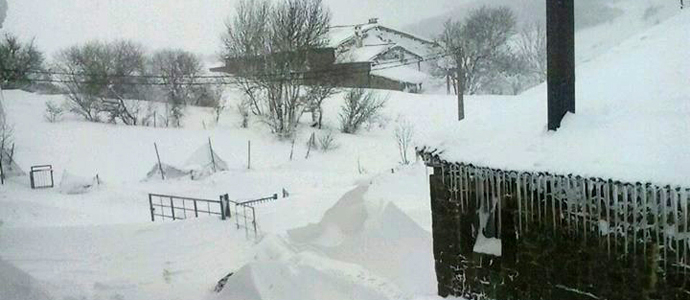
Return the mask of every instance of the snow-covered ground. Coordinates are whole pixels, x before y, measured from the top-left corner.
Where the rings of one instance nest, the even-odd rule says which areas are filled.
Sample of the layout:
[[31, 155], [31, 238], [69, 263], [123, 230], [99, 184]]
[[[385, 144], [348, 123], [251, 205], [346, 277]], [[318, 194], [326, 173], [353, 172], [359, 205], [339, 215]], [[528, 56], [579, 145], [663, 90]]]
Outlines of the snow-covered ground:
[[[189, 107], [182, 130], [87, 123], [71, 117], [54, 124], [42, 120], [45, 101], [62, 101], [62, 96], [49, 96], [4, 90], [4, 104], [15, 127], [17, 162], [27, 171], [31, 165], [53, 164], [58, 186], [65, 172], [87, 178], [98, 175], [103, 184], [82, 195], [61, 194], [59, 188], [31, 191], [27, 177], [13, 178], [0, 188], [0, 278], [16, 278], [16, 282], [0, 282], [0, 299], [43, 299], [46, 292], [54, 299], [204, 299], [216, 300], [255, 299], [435, 299], [427, 168], [419, 162], [401, 168], [393, 132], [398, 123], [413, 123], [416, 143], [445, 149], [444, 157], [496, 167], [569, 173], [690, 186], [690, 156], [687, 145], [690, 140], [690, 68], [687, 52], [690, 41], [690, 15], [684, 11], [577, 67], [578, 113], [567, 117], [558, 133], [546, 132], [545, 85], [518, 96], [479, 96], [466, 98], [466, 121], [456, 122], [454, 97], [385, 92], [389, 100], [382, 118], [357, 135], [335, 134], [339, 148], [327, 153], [315, 151], [305, 160], [307, 138], [313, 131], [305, 121], [295, 144], [294, 159], [290, 160], [291, 143], [277, 141], [257, 121], [248, 129], [240, 128], [237, 114], [229, 109], [215, 126], [210, 110]], [[210, 217], [184, 221], [150, 222], [147, 193], [163, 193], [214, 199], [227, 192], [232, 199], [247, 199], [277, 194], [284, 188], [291, 196], [256, 207], [260, 238], [254, 238], [235, 228], [233, 222]], [[229, 170], [203, 179], [143, 180], [156, 161], [153, 143], [157, 143], [163, 163], [180, 166], [211, 138], [215, 152], [228, 164]], [[326, 101], [324, 131], [337, 131], [337, 114], [342, 94]], [[213, 293], [216, 282], [233, 271], [222, 293]], [[251, 141], [251, 170], [247, 170], [247, 141]]]

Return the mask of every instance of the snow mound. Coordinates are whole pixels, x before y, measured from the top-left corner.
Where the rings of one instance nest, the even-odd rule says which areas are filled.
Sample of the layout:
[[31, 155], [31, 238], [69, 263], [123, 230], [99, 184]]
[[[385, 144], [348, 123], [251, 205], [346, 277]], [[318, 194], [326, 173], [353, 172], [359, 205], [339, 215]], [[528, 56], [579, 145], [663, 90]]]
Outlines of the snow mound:
[[161, 170], [163, 171], [165, 179], [169, 179], [182, 178], [188, 176], [194, 180], [199, 180], [207, 177], [215, 173], [229, 170], [228, 165], [209, 145], [204, 145], [200, 147], [188, 158], [183, 167], [177, 167], [172, 165], [161, 163], [161, 166], [157, 162], [146, 175], [146, 180], [153, 180], [162, 179]]
[[40, 286], [36, 279], [35, 279], [26, 273], [0, 258], [0, 299], [7, 300], [47, 300], [52, 299]]
[[379, 205], [368, 203], [363, 198], [369, 186], [359, 186], [343, 196], [334, 207], [328, 210], [320, 222], [288, 231], [290, 238], [295, 243], [317, 248], [320, 252], [333, 259], [357, 264], [388, 279], [409, 294], [432, 294], [436, 293], [431, 236], [392, 202]]
[[236, 273], [231, 276], [223, 290], [212, 299], [235, 300], [318, 300], [327, 299], [332, 300], [349, 299], [368, 300], [389, 299], [385, 296], [374, 290], [343, 279], [336, 275], [328, 273], [307, 265], [290, 265], [278, 262], [255, 262], [244, 266]]
[[72, 195], [77, 194], [82, 194], [90, 192], [94, 188], [102, 183], [98, 176], [90, 177], [81, 176], [72, 174], [64, 170], [61, 180], [59, 189], [60, 193]]
[[185, 177], [191, 174], [187, 171], [183, 170], [174, 166], [162, 163], [159, 165], [157, 162], [146, 175], [146, 180], [153, 180], [162, 179], [163, 175], [161, 175], [161, 169], [166, 179], [172, 179]]
[[2, 169], [0, 170], [5, 178], [14, 177], [19, 177], [27, 175], [19, 166], [14, 159], [9, 159], [13, 156], [5, 150], [4, 156], [3, 154], [1, 158], [2, 160]]
[[217, 172], [226, 171], [229, 169], [227, 163], [216, 154], [209, 145], [203, 145], [194, 152], [185, 163], [184, 169], [192, 171], [192, 179], [201, 179], [211, 175], [212, 174]]
[[546, 85], [541, 85], [516, 97], [496, 98], [494, 102], [485, 97], [469, 99], [466, 106], [466, 119], [458, 123], [439, 126], [428, 133], [419, 135], [418, 145], [443, 150], [442, 156], [445, 160], [519, 171], [547, 171], [557, 174], [576, 174], [586, 177], [599, 177], [631, 182], [649, 182], [662, 185], [690, 186], [690, 153], [687, 149], [687, 143], [690, 139], [690, 123], [687, 116], [690, 111], [690, 60], [687, 55], [690, 42], [690, 13], [682, 12], [676, 16], [632, 37], [604, 54], [586, 63], [576, 65], [576, 114], [567, 114], [559, 130], [553, 133], [546, 130], [547, 104]]

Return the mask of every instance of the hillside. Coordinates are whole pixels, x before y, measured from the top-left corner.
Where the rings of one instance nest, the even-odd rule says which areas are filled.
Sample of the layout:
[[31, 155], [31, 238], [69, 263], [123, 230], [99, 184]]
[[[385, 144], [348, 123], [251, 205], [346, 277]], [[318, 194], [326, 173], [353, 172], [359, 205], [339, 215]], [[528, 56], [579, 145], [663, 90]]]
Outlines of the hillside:
[[[187, 0], [183, 1], [153, 0], [23, 0], [10, 3], [3, 29], [17, 34], [27, 39], [34, 38], [39, 48], [51, 55], [59, 50], [72, 45], [94, 39], [109, 40], [123, 38], [136, 40], [152, 50], [164, 47], [180, 48], [210, 56], [218, 52], [222, 44], [220, 38], [223, 32], [225, 20], [233, 14], [236, 0]], [[454, 5], [456, 1], [448, 0], [412, 1], [403, 5], [395, 1], [381, 0], [365, 0], [349, 1], [325, 0], [333, 15], [332, 23], [339, 25], [356, 24], [364, 22], [373, 17], [378, 17], [387, 24], [398, 27], [420, 20], [425, 17], [440, 14], [450, 5]]]
[[[588, 60], [604, 52], [635, 34], [648, 28], [678, 13], [678, 3], [673, 1], [657, 0], [638, 1], [634, 0], [575, 0], [576, 54], [579, 61]], [[457, 20], [462, 20], [468, 16], [471, 11], [485, 5], [492, 6], [506, 6], [512, 9], [515, 14], [519, 27], [536, 22], [545, 26], [545, 2], [540, 0], [523, 0], [519, 1], [509, 0], [476, 0], [465, 2], [440, 15], [432, 17], [403, 28], [413, 33], [432, 38], [437, 36], [443, 30], [443, 25], [448, 19]]]
[[455, 126], [449, 126], [433, 135], [428, 136], [423, 144], [446, 150], [445, 157], [455, 160], [500, 168], [519, 170], [547, 171], [565, 174], [569, 173], [630, 181], [652, 182], [663, 185], [668, 184], [690, 186], [690, 177], [686, 171], [690, 166], [690, 154], [684, 145], [690, 140], [690, 123], [687, 116], [690, 111], [690, 88], [687, 83], [690, 73], [690, 62], [687, 57], [687, 46], [690, 42], [690, 15], [684, 12], [636, 35], [601, 55], [576, 67], [576, 115], [566, 115], [561, 129], [556, 132], [546, 132], [546, 85], [543, 84], [488, 112], [487, 106], [470, 103], [466, 111], [468, 118]]

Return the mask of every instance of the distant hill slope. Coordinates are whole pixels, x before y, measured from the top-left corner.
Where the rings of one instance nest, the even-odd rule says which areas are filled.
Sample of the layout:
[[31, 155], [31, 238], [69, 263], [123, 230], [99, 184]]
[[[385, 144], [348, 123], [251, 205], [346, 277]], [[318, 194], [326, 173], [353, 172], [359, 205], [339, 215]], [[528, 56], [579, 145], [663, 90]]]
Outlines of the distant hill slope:
[[[629, 37], [633, 34], [669, 18], [679, 11], [676, 1], [658, 0], [575, 0], [576, 18], [576, 31], [581, 31], [593, 28], [600, 28], [596, 31], [610, 32], [612, 34], [597, 34], [600, 35], [615, 36], [615, 40], [619, 42]], [[445, 13], [405, 27], [408, 32], [432, 38], [438, 35], [442, 30], [444, 22], [449, 19], [456, 20], [461, 20], [467, 17], [471, 11], [485, 5], [492, 6], [509, 6], [515, 13], [519, 25], [535, 22], [545, 24], [545, 1], [541, 0], [472, 0], [453, 8]], [[630, 25], [631, 21], [633, 26], [624, 26], [623, 24]], [[591, 45], [585, 44], [585, 49]]]

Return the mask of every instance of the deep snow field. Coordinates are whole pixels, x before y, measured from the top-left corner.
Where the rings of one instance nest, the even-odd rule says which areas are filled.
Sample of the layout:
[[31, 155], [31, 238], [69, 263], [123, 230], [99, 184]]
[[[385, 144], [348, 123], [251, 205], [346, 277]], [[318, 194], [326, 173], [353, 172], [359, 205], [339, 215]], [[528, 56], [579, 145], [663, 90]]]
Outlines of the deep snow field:
[[[690, 15], [685, 11], [616, 45], [599, 56], [577, 66], [577, 114], [567, 116], [559, 132], [546, 133], [545, 84], [518, 96], [466, 96], [466, 121], [455, 122], [456, 102], [453, 96], [419, 95], [380, 91], [389, 97], [382, 119], [355, 136], [337, 133], [337, 114], [342, 94], [327, 102], [324, 131], [334, 130], [339, 148], [329, 152], [313, 151], [306, 160], [306, 141], [313, 131], [306, 115], [295, 146], [294, 160], [289, 160], [291, 144], [275, 140], [258, 121], [242, 130], [237, 113], [230, 108], [215, 125], [210, 110], [189, 107], [183, 129], [171, 129], [87, 123], [70, 116], [55, 124], [43, 120], [45, 101], [62, 102], [62, 96], [46, 96], [17, 91], [3, 91], [4, 105], [15, 127], [17, 162], [26, 172], [32, 164], [53, 164], [58, 186], [64, 173], [85, 177], [99, 176], [103, 184], [82, 195], [60, 194], [60, 189], [30, 190], [28, 177], [11, 178], [0, 191], [0, 299], [207, 299], [211, 300], [396, 299], [435, 299], [436, 288], [433, 264], [427, 168], [420, 162], [401, 167], [393, 132], [399, 122], [414, 123], [416, 145], [442, 148], [449, 159], [519, 170], [541, 170], [690, 186], [690, 117], [690, 55]], [[147, 192], [215, 199], [226, 192], [233, 199], [249, 199], [279, 193], [284, 187], [291, 196], [257, 206], [258, 238], [236, 229], [233, 222], [211, 217], [182, 221], [150, 221]], [[202, 179], [144, 180], [156, 160], [153, 144], [157, 142], [163, 162], [179, 166], [211, 137], [215, 152], [228, 163], [230, 170]], [[212, 292], [217, 280], [234, 271], [221, 294]], [[252, 141], [251, 170], [247, 170], [247, 141]], [[230, 92], [227, 99], [235, 102], [238, 96]]]

